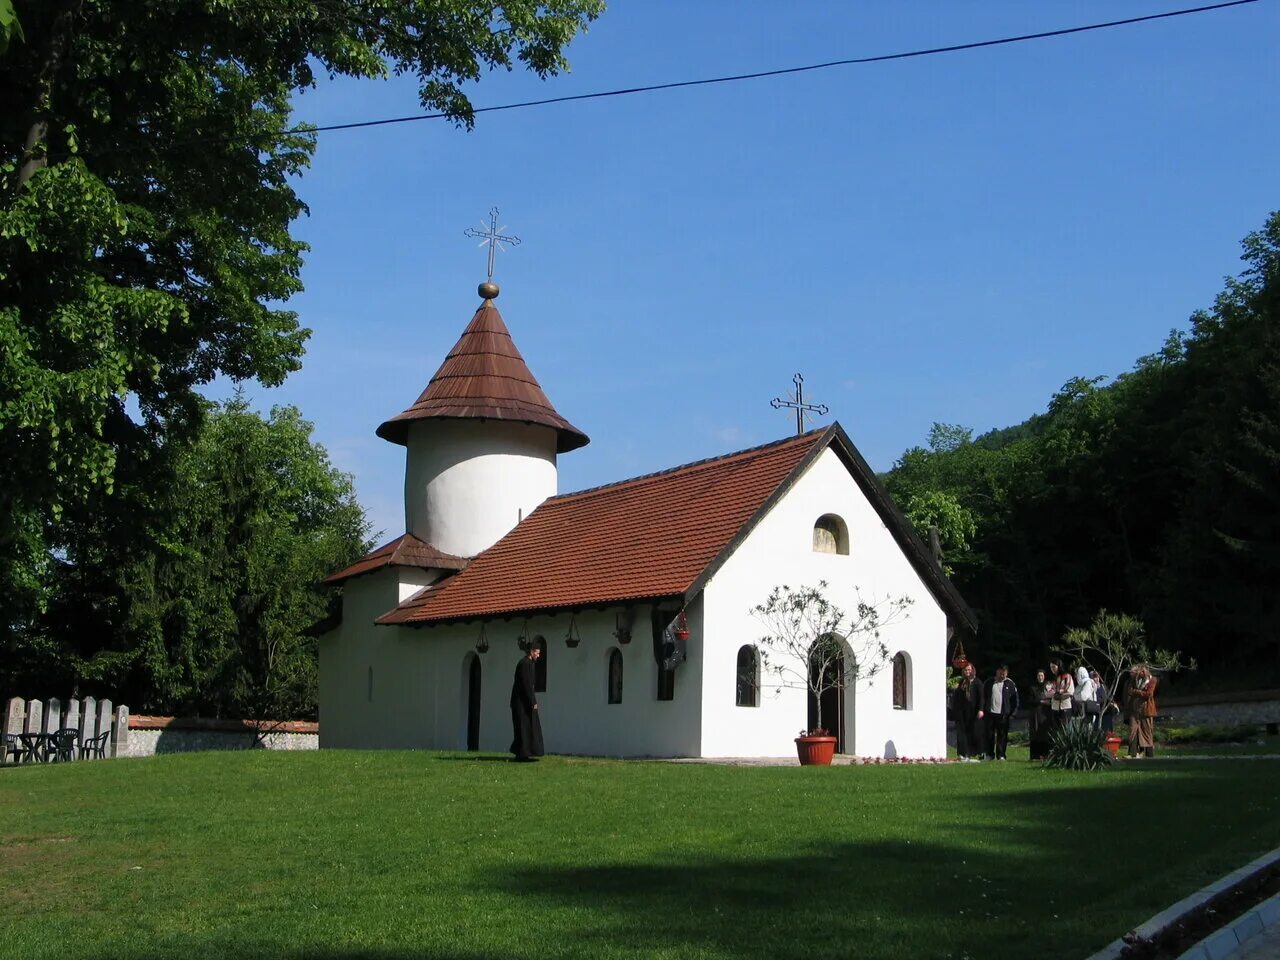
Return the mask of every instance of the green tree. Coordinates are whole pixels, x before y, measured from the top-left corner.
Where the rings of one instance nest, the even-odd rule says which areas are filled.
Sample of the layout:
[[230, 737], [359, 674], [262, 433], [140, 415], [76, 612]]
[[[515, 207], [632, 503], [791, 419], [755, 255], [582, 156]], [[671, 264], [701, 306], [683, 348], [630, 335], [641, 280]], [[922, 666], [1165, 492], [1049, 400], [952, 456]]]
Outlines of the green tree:
[[1163, 646], [1183, 650], [1203, 661], [1200, 683], [1264, 683], [1280, 680], [1280, 598], [1273, 586], [1280, 581], [1280, 290], [1280, 214], [1271, 214], [1262, 230], [1245, 237], [1242, 275], [1229, 279], [1211, 309], [1193, 314], [1188, 330], [1174, 331], [1159, 349], [1116, 378], [1074, 377], [1051, 399], [1045, 412], [1015, 426], [970, 439], [955, 428], [934, 425], [929, 448], [908, 449], [885, 478], [888, 489], [918, 525], [940, 525], [941, 505], [953, 502], [968, 511], [975, 525], [968, 553], [950, 553], [955, 580], [984, 625], [972, 651], [980, 660], [1005, 659], [1027, 672], [1053, 647], [1068, 624], [1086, 622], [1098, 608], [1134, 610]]
[[[602, 9], [602, 0], [145, 0], [3, 0], [0, 25], [11, 42], [0, 55], [0, 596], [0, 655], [23, 660], [40, 646], [31, 626], [49, 603], [58, 555], [76, 553], [80, 569], [105, 547], [72, 543], [68, 509], [109, 514], [130, 506], [143, 510], [116, 528], [146, 532], [148, 501], [171, 483], [176, 448], [196, 433], [203, 407], [197, 390], [220, 376], [275, 385], [297, 368], [308, 333], [281, 303], [297, 292], [305, 245], [290, 235], [292, 221], [307, 209], [292, 185], [310, 162], [315, 137], [292, 129], [291, 98], [315, 83], [315, 72], [364, 78], [411, 72], [418, 77], [422, 104], [469, 126], [474, 113], [461, 88], [489, 70], [524, 66], [544, 77], [565, 69], [564, 48]], [[119, 497], [122, 480], [136, 488], [135, 497]]]
[[1126, 614], [1111, 614], [1104, 609], [1098, 611], [1088, 627], [1067, 629], [1062, 640], [1062, 647], [1069, 662], [1085, 665], [1098, 670], [1106, 688], [1104, 704], [1116, 701], [1123, 677], [1134, 666], [1145, 664], [1158, 671], [1171, 672], [1197, 669], [1195, 659], [1184, 660], [1180, 652], [1150, 646], [1141, 620]]
[[[322, 577], [359, 557], [368, 549], [367, 525], [348, 476], [333, 468], [324, 449], [310, 439], [312, 428], [293, 407], [278, 407], [264, 420], [239, 396], [212, 410], [198, 436], [175, 463], [176, 485], [153, 507], [150, 549], [135, 552], [117, 569], [101, 557], [73, 558], [60, 565], [56, 598], [45, 618], [57, 657], [42, 670], [45, 677], [69, 667], [69, 685], [108, 691], [139, 709], [276, 719], [315, 713], [316, 647], [307, 629], [336, 611], [337, 594], [321, 586]], [[85, 542], [110, 543], [110, 534], [101, 533]]]

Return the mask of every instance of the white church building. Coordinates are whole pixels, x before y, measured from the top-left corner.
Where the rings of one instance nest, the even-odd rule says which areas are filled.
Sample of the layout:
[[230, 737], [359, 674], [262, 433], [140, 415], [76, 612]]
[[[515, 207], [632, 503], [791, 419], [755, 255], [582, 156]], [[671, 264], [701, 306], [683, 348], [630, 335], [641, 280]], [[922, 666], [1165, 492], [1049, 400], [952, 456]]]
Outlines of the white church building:
[[342, 592], [341, 620], [319, 638], [321, 747], [506, 751], [512, 739], [509, 699], [515, 665], [526, 642], [543, 647], [537, 678], [541, 720], [548, 752], [628, 757], [794, 757], [794, 736], [808, 724], [812, 705], [807, 690], [779, 687], [761, 666], [757, 642], [767, 628], [751, 611], [776, 586], [829, 584], [828, 598], [849, 610], [862, 598], [911, 597], [909, 613], [885, 627], [880, 637], [891, 651], [891, 666], [824, 704], [823, 724], [838, 737], [840, 752], [868, 757], [945, 756], [945, 671], [952, 632], [974, 630], [973, 615], [838, 424], [765, 445], [578, 492], [557, 494], [557, 457], [587, 445], [588, 437], [557, 413], [522, 359], [496, 306], [497, 286], [481, 285], [483, 303], [416, 403], [379, 426], [378, 436], [406, 447], [405, 533], [327, 580]]

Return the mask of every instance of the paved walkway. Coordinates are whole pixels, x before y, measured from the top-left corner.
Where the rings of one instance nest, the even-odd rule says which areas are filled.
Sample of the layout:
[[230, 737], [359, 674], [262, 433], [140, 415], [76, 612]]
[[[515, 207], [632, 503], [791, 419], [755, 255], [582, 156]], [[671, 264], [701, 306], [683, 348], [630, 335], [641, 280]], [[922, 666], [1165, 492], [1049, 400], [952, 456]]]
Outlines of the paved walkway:
[[[664, 758], [662, 762], [710, 764], [742, 766], [799, 766], [796, 757], [704, 757], [700, 758]], [[1128, 762], [1122, 758], [1121, 762], [1137, 764], [1188, 761], [1280, 760], [1280, 754], [1224, 754], [1210, 755], [1167, 754]], [[833, 765], [907, 765], [957, 763], [956, 759], [892, 759], [861, 758], [848, 755], [836, 755], [833, 759]]]
[[1154, 757], [1132, 762], [1141, 763], [1156, 761], [1182, 761], [1193, 760], [1197, 761], [1210, 760], [1280, 760], [1280, 754], [1221, 754], [1201, 755], [1179, 754], [1158, 754]]
[[[690, 758], [658, 758], [661, 762], [695, 764], [706, 764], [765, 767], [780, 766], [799, 766], [798, 758], [792, 757], [712, 757]], [[934, 758], [924, 759], [892, 759], [862, 758], [849, 755], [835, 755], [831, 765], [870, 765], [899, 766], [958, 763], [953, 759]]]
[[1272, 926], [1250, 939], [1237, 951], [1229, 955], [1230, 960], [1280, 960], [1280, 926]]

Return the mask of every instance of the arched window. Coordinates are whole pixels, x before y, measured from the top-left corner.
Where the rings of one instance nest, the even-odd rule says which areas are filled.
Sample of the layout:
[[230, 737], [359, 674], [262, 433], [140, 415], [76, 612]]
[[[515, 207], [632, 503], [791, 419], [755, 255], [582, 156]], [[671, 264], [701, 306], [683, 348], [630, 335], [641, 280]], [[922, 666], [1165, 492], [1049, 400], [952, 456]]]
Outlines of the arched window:
[[912, 709], [910, 657], [904, 652], [898, 652], [892, 659], [892, 679], [893, 705], [894, 709], [908, 710]]
[[539, 635], [533, 638], [531, 646], [540, 650], [541, 654], [539, 658], [535, 663], [535, 692], [545, 692], [547, 688], [547, 679], [549, 648], [546, 640], [543, 636]]
[[736, 705], [740, 707], [757, 707], [759, 703], [759, 654], [753, 645], [744, 645], [738, 650], [736, 665]]
[[841, 518], [833, 514], [828, 514], [819, 518], [814, 525], [813, 534], [813, 552], [832, 554], [849, 555], [849, 539], [846, 525]]
[[622, 703], [623, 683], [623, 657], [620, 650], [615, 647], [610, 649], [608, 657], [607, 690], [608, 704], [618, 704]]

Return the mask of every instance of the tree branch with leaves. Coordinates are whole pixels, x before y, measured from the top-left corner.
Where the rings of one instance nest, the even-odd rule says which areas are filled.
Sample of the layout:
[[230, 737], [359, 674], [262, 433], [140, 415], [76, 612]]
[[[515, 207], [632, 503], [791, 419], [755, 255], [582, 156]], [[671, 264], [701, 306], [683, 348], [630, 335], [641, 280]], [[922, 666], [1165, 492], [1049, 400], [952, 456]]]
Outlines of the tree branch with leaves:
[[816, 727], [810, 734], [823, 729], [822, 698], [825, 692], [854, 688], [860, 683], [869, 683], [889, 661], [890, 651], [880, 635], [886, 627], [905, 618], [913, 599], [906, 596], [865, 603], [859, 594], [854, 611], [848, 612], [829, 599], [829, 582], [820, 580], [818, 585], [793, 588], [786, 584], [774, 587], [764, 602], [751, 608], [751, 612], [769, 631], [757, 639], [762, 671], [776, 678], [775, 695], [783, 689], [806, 689], [817, 701]]
[[1181, 653], [1151, 646], [1146, 637], [1142, 621], [1127, 614], [1111, 614], [1104, 609], [1099, 611], [1090, 625], [1084, 628], [1071, 628], [1063, 635], [1063, 650], [1068, 660], [1096, 668], [1103, 678], [1106, 693], [1104, 707], [1116, 700], [1123, 677], [1136, 665], [1145, 664], [1157, 671], [1169, 672], [1197, 669], [1194, 658], [1183, 661]]

